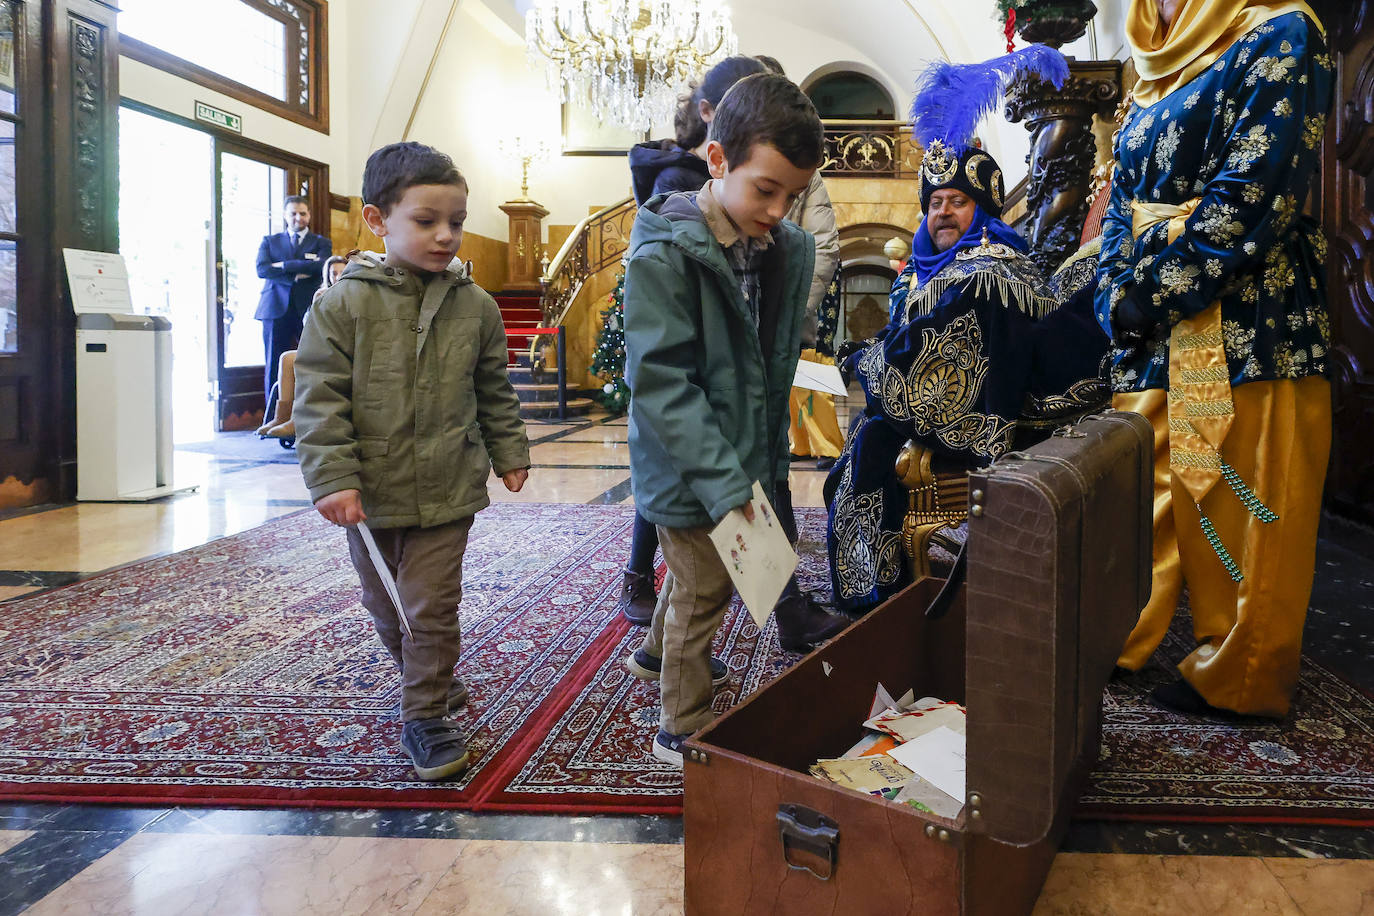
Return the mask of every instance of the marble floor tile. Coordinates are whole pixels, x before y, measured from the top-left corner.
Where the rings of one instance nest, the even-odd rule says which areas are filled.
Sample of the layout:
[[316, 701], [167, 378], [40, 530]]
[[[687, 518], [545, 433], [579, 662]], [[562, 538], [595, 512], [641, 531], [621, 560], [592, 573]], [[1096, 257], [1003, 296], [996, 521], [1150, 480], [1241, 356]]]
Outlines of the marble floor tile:
[[636, 916], [673, 916], [682, 913], [683, 855], [682, 846], [644, 845], [610, 845], [579, 843], [525, 843], [501, 841], [470, 841], [465, 844], [451, 871], [442, 877], [417, 911], [417, 916], [510, 916], [538, 913], [542, 916], [590, 916], [594, 914], [627, 913]]
[[542, 464], [563, 465], [573, 464], [582, 465], [614, 465], [629, 468], [629, 456], [628, 445], [622, 442], [596, 443], [574, 442], [561, 439], [531, 447], [531, 460], [536, 465]]
[[25, 911], [36, 916], [81, 912], [92, 916], [225, 913], [294, 914], [336, 914], [413, 913], [453, 866], [464, 842], [340, 837], [257, 837], [213, 835], [176, 835], [145, 833], [134, 836]]
[[512, 493], [506, 490], [500, 479], [493, 476], [488, 482], [488, 492], [494, 502], [585, 503], [628, 479], [629, 471], [621, 469], [541, 469], [535, 468], [520, 493]]
[[31, 835], [32, 831], [22, 830], [0, 830], [0, 854], [2, 854]]
[[98, 571], [148, 557], [190, 548], [225, 535], [241, 532], [295, 509], [210, 502], [203, 497], [144, 504], [88, 503], [0, 522], [0, 552], [6, 556], [7, 569]]
[[817, 507], [824, 506], [823, 489], [826, 474], [815, 471], [813, 462], [807, 462], [804, 471], [802, 463], [794, 464], [789, 474], [789, 482], [794, 507]]
[[597, 425], [578, 430], [556, 441], [570, 443], [592, 443], [606, 445], [626, 442], [628, 435], [628, 426], [617, 426]]
[[1166, 916], [1213, 916], [1244, 913], [1259, 916], [1298, 916], [1302, 912], [1261, 859], [1241, 857], [1132, 856], [1063, 853], [1057, 856], [1034, 910], [1034, 916], [1144, 916], [1151, 913]]
[[1262, 860], [1305, 916], [1371, 916], [1374, 912], [1374, 861], [1330, 860], [1295, 858], [1267, 858]]

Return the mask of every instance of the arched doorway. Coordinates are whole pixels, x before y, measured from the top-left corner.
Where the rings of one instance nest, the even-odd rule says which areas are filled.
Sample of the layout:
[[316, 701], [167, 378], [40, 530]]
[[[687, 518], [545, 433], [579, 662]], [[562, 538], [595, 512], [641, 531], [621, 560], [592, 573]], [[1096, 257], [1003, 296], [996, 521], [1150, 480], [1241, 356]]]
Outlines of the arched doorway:
[[884, 223], [863, 223], [845, 227], [839, 230], [841, 253], [841, 312], [836, 334], [836, 343], [846, 340], [862, 340], [874, 335], [888, 322], [888, 297], [897, 273], [891, 266], [883, 247], [892, 239], [897, 238], [909, 243], [910, 230]]
[[894, 120], [896, 108], [891, 95], [879, 81], [868, 75], [854, 70], [842, 70], [819, 77], [804, 89], [823, 120]]

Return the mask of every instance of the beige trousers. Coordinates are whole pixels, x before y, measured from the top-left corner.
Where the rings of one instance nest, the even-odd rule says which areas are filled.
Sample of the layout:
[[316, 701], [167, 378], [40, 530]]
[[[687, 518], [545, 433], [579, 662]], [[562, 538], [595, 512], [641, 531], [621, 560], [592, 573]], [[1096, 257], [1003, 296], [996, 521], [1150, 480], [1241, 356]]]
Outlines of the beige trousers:
[[712, 640], [722, 621], [733, 593], [733, 585], [708, 536], [709, 528], [672, 528], [658, 526], [659, 541], [668, 570], [654, 616], [641, 648], [663, 660], [660, 687], [662, 706], [660, 729], [673, 735], [690, 734], [712, 721], [712, 687], [709, 660]]
[[427, 528], [415, 527], [373, 529], [375, 541], [395, 581], [414, 638], [405, 636], [394, 605], [389, 597], [356, 528], [346, 528], [350, 557], [362, 583], [363, 603], [371, 615], [379, 637], [402, 671], [402, 721], [436, 718], [447, 715], [447, 697], [460, 651], [459, 606], [462, 594], [461, 566], [473, 517]]

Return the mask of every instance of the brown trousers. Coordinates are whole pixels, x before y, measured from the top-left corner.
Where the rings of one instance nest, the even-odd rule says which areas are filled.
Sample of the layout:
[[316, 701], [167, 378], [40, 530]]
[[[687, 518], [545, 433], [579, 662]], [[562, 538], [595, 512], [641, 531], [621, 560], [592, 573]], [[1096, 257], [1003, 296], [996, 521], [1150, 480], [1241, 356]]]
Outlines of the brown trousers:
[[712, 641], [723, 620], [734, 590], [729, 576], [708, 536], [709, 528], [672, 528], [658, 526], [660, 544], [668, 570], [654, 617], [642, 647], [649, 653], [662, 658], [660, 729], [673, 735], [691, 734], [713, 720], [710, 654]]
[[1166, 391], [1156, 390], [1114, 395], [1113, 407], [1142, 414], [1151, 421], [1155, 434], [1153, 583], [1152, 595], [1117, 662], [1131, 671], [1143, 667], [1167, 633], [1185, 582], [1188, 587], [1197, 649], [1178, 665], [1184, 678], [1213, 706], [1247, 714], [1281, 716], [1287, 713], [1298, 676], [1303, 628], [1313, 579], [1320, 504], [1331, 439], [1330, 384], [1320, 376], [1303, 379], [1252, 382], [1233, 388], [1235, 421], [1223, 445], [1223, 456], [1279, 519], [1266, 525], [1252, 515], [1223, 481], [1205, 496], [1202, 508], [1243, 574], [1243, 582], [1233, 582], [1202, 531], [1198, 509], [1181, 483], [1173, 480], [1169, 465], [1169, 424]]
[[416, 527], [373, 529], [374, 539], [395, 581], [414, 638], [407, 637], [399, 621], [398, 612], [383, 585], [357, 529], [346, 528], [351, 559], [361, 581], [364, 605], [370, 614], [379, 637], [402, 671], [402, 721], [436, 718], [447, 715], [447, 697], [460, 651], [459, 606], [462, 594], [461, 566], [473, 518], [426, 528]]

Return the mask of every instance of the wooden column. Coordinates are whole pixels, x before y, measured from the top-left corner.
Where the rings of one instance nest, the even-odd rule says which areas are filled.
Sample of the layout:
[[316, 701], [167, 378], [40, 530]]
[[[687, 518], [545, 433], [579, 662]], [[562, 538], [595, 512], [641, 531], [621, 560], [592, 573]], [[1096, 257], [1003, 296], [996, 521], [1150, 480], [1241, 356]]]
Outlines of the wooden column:
[[1047, 276], [1077, 249], [1087, 211], [1097, 147], [1092, 128], [1094, 114], [1109, 115], [1120, 99], [1122, 64], [1118, 61], [1070, 61], [1070, 80], [1058, 91], [1050, 84], [1038, 81], [1017, 84], [1008, 92], [1006, 110], [1009, 121], [1024, 121], [1032, 134], [1025, 234], [1032, 250], [1031, 257]]
[[542, 220], [550, 212], [533, 200], [521, 198], [504, 203], [499, 207], [509, 218], [509, 241], [507, 290], [540, 290], [542, 247]]
[[16, 148], [18, 220], [17, 350], [0, 359], [0, 508], [73, 499], [76, 488], [75, 320], [67, 293], [61, 250], [66, 247], [107, 251], [118, 250], [117, 193], [118, 40], [114, 5], [97, 0], [33, 0], [19, 4], [15, 44], [20, 118]]

